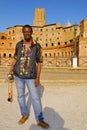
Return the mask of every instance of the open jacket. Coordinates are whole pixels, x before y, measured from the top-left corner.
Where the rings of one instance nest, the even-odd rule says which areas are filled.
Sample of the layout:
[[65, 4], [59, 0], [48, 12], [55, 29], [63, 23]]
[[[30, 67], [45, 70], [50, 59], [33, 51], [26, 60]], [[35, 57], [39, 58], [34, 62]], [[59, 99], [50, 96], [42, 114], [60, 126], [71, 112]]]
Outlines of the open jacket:
[[21, 66], [20, 61], [21, 57], [21, 53], [23, 46], [23, 40], [19, 42], [16, 44], [16, 47], [14, 57], [16, 60], [16, 64], [14, 66], [14, 75], [19, 77], [20, 78], [31, 79], [35, 79], [36, 77], [37, 72], [36, 68], [36, 64], [39, 62], [42, 62], [42, 60], [40, 52], [41, 47], [39, 43], [36, 42], [35, 44], [31, 45], [31, 53], [29, 59], [30, 57], [29, 68], [26, 70], [28, 71], [27, 74], [24, 74], [20, 75], [21, 68], [20, 70]]

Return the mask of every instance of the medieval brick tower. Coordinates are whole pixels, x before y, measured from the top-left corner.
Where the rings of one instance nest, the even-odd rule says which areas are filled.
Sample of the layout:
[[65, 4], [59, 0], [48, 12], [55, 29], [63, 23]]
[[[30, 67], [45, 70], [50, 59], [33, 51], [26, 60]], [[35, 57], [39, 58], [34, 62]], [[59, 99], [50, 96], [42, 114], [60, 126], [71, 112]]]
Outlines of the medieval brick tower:
[[34, 26], [44, 26], [45, 24], [45, 13], [44, 8], [36, 8], [35, 11], [34, 22]]

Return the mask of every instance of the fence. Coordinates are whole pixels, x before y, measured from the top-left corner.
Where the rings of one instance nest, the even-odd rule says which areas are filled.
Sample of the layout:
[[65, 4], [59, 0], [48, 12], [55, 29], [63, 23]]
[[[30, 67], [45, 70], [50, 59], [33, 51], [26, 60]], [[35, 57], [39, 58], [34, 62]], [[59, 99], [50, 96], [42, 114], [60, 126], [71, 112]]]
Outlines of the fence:
[[[73, 60], [73, 57], [44, 57], [43, 60], [42, 66], [45, 67], [72, 67], [73, 62], [72, 58]], [[10, 66], [12, 62], [12, 59], [14, 58], [8, 57], [5, 58], [1, 57], [0, 60], [0, 65], [3, 66]], [[78, 67], [87, 67], [87, 57], [78, 57]]]
[[43, 67], [71, 67], [72, 65], [72, 57], [45, 57], [47, 58], [43, 58], [43, 65], [42, 63]]

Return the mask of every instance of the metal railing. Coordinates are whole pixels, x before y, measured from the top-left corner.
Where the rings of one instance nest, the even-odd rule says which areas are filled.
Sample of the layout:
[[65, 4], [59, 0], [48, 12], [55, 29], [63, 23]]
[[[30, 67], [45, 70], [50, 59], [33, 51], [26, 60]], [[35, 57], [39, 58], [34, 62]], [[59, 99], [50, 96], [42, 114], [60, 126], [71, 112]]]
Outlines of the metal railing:
[[87, 67], [87, 57], [78, 57], [79, 65], [79, 67]]
[[[42, 66], [45, 67], [72, 67], [72, 63], [73, 65], [72, 61], [73, 57], [44, 57], [43, 60]], [[12, 63], [12, 57], [0, 57], [0, 66], [10, 66]], [[87, 67], [87, 57], [78, 57], [78, 67]]]
[[45, 57], [47, 58], [43, 58], [43, 65], [42, 63], [43, 67], [71, 67], [72, 65], [72, 57]]
[[11, 65], [12, 61], [12, 57], [0, 57], [0, 65], [3, 66], [7, 66]]

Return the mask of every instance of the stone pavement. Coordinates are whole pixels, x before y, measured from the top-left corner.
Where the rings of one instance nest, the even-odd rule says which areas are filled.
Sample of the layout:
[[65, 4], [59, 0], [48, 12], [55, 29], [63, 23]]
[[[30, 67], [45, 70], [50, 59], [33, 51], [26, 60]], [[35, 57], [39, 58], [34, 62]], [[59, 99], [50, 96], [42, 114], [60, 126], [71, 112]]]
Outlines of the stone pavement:
[[[61, 83], [59, 84], [66, 83], [64, 84], [73, 83], [79, 84], [77, 83], [81, 84], [86, 83], [87, 85], [87, 68], [79, 68], [75, 69], [71, 68], [50, 68], [48, 69], [44, 68], [43, 70], [42, 68], [41, 75], [41, 83], [50, 84], [57, 84]], [[6, 67], [1, 67], [0, 70], [0, 82], [4, 81], [5, 83], [7, 79], [7, 75], [9, 71], [9, 67], [5, 68]]]
[[87, 72], [42, 72], [41, 75], [41, 83], [54, 84], [59, 84], [66, 83], [64, 84], [74, 83], [79, 84], [86, 83], [87, 85]]
[[[43, 111], [45, 119], [50, 125], [50, 126], [49, 130], [87, 130], [87, 72], [85, 71], [42, 71], [41, 76], [41, 84], [42, 84], [40, 88], [44, 90], [44, 91], [41, 98], [42, 102]], [[8, 95], [8, 85], [7, 78], [6, 78], [8, 70], [7, 71], [2, 70], [0, 74], [0, 107], [0, 130], [44, 130], [36, 125], [36, 122], [34, 116], [32, 105], [30, 110], [31, 110], [29, 119], [27, 120], [25, 124], [21, 125], [17, 125], [19, 124], [17, 123], [20, 118], [21, 117], [17, 100], [17, 96], [16, 91], [15, 84], [13, 84], [13, 102], [11, 103], [7, 101]], [[26, 94], [26, 98], [28, 98], [27, 96]]]
[[[44, 90], [42, 94], [42, 99], [41, 97], [42, 102], [43, 112], [45, 119], [50, 125], [50, 126], [49, 130], [87, 130], [87, 85], [83, 84], [76, 85], [74, 84], [58, 84], [54, 85], [48, 84], [48, 85], [43, 83], [40, 88]], [[30, 110], [31, 110], [29, 119], [22, 125], [20, 125], [17, 123], [21, 116], [20, 114], [19, 107], [18, 105], [16, 95], [17, 97], [16, 91], [15, 84], [13, 84], [13, 102], [11, 103], [7, 101], [8, 95], [7, 96], [8, 88], [8, 83], [6, 82], [1, 82], [0, 85], [0, 130], [44, 130], [36, 125], [36, 122], [34, 116], [34, 114], [32, 106], [31, 106]], [[27, 99], [27, 94], [26, 97]]]

